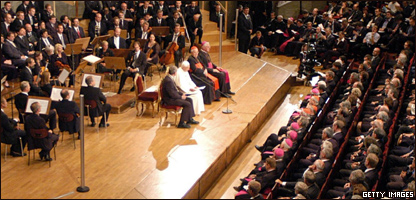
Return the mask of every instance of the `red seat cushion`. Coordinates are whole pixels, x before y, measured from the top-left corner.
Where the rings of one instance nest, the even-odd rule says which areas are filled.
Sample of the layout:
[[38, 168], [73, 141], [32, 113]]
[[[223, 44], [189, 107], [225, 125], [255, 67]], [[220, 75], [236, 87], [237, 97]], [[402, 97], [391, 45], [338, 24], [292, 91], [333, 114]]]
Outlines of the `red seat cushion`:
[[177, 111], [181, 108], [181, 106], [169, 105], [162, 105], [162, 108], [169, 109], [173, 109]]
[[138, 99], [144, 101], [156, 101], [158, 98], [158, 93], [156, 92], [144, 92], [138, 96]]

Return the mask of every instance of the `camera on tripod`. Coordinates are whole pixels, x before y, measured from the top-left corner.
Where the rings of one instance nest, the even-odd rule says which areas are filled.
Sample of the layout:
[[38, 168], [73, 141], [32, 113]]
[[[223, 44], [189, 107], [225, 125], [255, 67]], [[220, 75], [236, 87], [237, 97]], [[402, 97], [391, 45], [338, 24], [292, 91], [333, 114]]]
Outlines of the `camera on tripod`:
[[312, 79], [311, 75], [315, 73], [314, 67], [320, 65], [320, 64], [317, 60], [317, 52], [315, 47], [316, 45], [314, 40], [311, 40], [302, 47], [301, 56], [301, 61], [300, 65], [298, 69], [298, 77], [301, 78], [304, 74], [308, 79]]

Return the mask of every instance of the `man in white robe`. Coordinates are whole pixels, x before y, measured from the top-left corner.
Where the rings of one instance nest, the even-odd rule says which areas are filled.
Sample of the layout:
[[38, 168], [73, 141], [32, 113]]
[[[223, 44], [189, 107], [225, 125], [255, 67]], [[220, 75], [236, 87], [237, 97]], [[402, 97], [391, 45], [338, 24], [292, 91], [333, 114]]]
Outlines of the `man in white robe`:
[[178, 69], [177, 74], [174, 79], [177, 86], [184, 91], [188, 96], [189, 93], [188, 97], [192, 99], [193, 103], [194, 111], [196, 115], [200, 115], [201, 111], [205, 111], [203, 98], [202, 93], [195, 84], [192, 80], [189, 74], [190, 65], [188, 61], [183, 61], [185, 62], [182, 62], [181, 68]]

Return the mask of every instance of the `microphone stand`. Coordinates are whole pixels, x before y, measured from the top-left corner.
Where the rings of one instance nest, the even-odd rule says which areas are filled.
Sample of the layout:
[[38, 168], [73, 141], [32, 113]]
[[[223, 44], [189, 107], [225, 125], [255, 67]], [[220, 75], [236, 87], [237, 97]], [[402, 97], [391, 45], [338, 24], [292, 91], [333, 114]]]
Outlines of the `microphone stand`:
[[[231, 114], [232, 112], [232, 110], [228, 108], [228, 99], [232, 99], [230, 100], [232, 101], [236, 104], [238, 103], [229, 95], [224, 93], [219, 90], [218, 90], [223, 96], [227, 97], [227, 103], [226, 101], [227, 107], [226, 109], [222, 111], [225, 114]], [[212, 83], [208, 82], [207, 82], [204, 80], [196, 76], [195, 74], [191, 73], [192, 76], [197, 79], [203, 82], [209, 86], [212, 87], [214, 87]]]

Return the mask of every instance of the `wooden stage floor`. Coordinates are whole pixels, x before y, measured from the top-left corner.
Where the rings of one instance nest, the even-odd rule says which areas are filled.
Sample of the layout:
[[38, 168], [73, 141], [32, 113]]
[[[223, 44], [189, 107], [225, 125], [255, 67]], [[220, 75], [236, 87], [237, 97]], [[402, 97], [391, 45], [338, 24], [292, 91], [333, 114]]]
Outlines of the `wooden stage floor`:
[[[75, 190], [80, 184], [80, 148], [78, 140], [74, 151], [71, 137], [65, 132], [63, 143], [59, 141], [56, 149], [57, 158], [49, 169], [47, 162], [36, 161], [27, 166], [27, 157], [10, 157], [4, 162], [4, 143], [1, 149], [2, 156], [1, 163], [1, 198], [53, 198], [57, 197], [78, 199], [85, 198], [149, 198], [153, 199], [170, 198], [200, 198], [207, 192], [218, 177], [230, 164], [240, 151], [254, 135], [278, 104], [284, 99], [292, 84], [291, 72], [296, 66], [297, 61], [282, 56], [279, 62], [280, 67], [248, 55], [235, 52], [225, 52], [223, 56], [223, 67], [230, 71], [232, 91], [238, 93], [233, 97], [238, 103], [228, 102], [233, 114], [228, 115], [221, 113], [226, 107], [226, 99], [205, 106], [206, 111], [194, 118], [201, 123], [189, 129], [178, 129], [168, 123], [173, 123], [174, 117], [170, 115], [166, 122], [160, 127], [158, 117], [152, 118], [148, 108], [142, 117], [136, 117], [136, 109], [128, 109], [120, 114], [111, 114], [109, 118], [110, 127], [106, 129], [101, 128], [85, 127], [85, 135], [86, 185], [90, 187], [90, 191], [86, 193], [79, 193]], [[158, 75], [154, 74], [153, 82], [148, 81], [148, 86], [155, 84], [159, 81]], [[213, 61], [217, 59], [218, 55], [212, 54]], [[130, 84], [126, 83], [125, 90], [130, 89]], [[85, 117], [85, 125], [90, 122]], [[276, 55], [275, 60], [279, 60]]]

